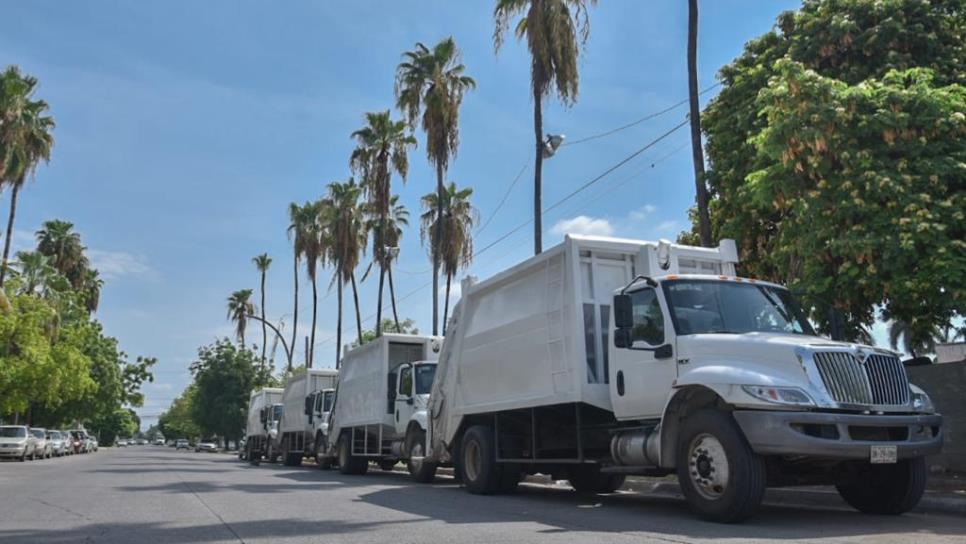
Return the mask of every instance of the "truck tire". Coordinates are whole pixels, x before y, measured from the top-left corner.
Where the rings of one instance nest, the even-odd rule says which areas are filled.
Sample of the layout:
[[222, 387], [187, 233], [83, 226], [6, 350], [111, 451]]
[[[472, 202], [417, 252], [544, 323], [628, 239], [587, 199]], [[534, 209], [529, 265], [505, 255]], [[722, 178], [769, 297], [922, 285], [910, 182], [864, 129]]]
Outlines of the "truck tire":
[[723, 523], [739, 522], [748, 518], [757, 510], [763, 498], [766, 486], [766, 469], [764, 459], [753, 452], [730, 414], [715, 410], [702, 410], [687, 417], [683, 422], [677, 447], [677, 473], [682, 491], [692, 511], [706, 520]]
[[[407, 466], [409, 473], [416, 482], [421, 483], [430, 483], [434, 480], [437, 469], [437, 463], [426, 461], [420, 458], [424, 457], [426, 452], [425, 448], [426, 434], [423, 430], [414, 428], [409, 431], [406, 438]], [[417, 460], [412, 459], [416, 456]]]
[[352, 455], [350, 440], [347, 435], [343, 435], [340, 439], [338, 444], [339, 464], [340, 473], [346, 475], [363, 475], [367, 473], [368, 469], [368, 462], [366, 458]]
[[320, 470], [329, 470], [332, 466], [332, 458], [324, 455], [326, 451], [326, 442], [323, 435], [319, 434], [316, 438], [315, 448], [316, 462]]
[[868, 514], [898, 515], [907, 512], [916, 506], [924, 493], [928, 472], [924, 458], [904, 459], [893, 465], [877, 465], [865, 464], [854, 482], [836, 486], [841, 497], [856, 510]]
[[580, 494], [596, 494], [613, 493], [622, 487], [625, 480], [625, 476], [621, 474], [613, 474], [601, 473], [599, 464], [588, 464], [586, 465], [581, 465], [571, 468], [569, 476], [569, 482], [576, 492]]
[[505, 487], [504, 476], [502, 468], [496, 461], [495, 443], [492, 429], [486, 426], [476, 425], [469, 428], [464, 434], [461, 441], [459, 466], [462, 480], [471, 494], [494, 494], [503, 491]]

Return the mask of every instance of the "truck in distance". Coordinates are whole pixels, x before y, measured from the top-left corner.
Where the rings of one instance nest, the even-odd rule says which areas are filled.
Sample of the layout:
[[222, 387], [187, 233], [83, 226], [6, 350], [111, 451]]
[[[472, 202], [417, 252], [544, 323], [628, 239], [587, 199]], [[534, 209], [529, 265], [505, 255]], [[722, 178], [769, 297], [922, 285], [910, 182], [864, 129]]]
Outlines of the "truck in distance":
[[278, 458], [279, 452], [273, 445], [278, 433], [278, 423], [281, 418], [283, 408], [281, 401], [284, 390], [280, 388], [262, 388], [251, 392], [246, 428], [246, 459], [255, 464], [263, 458], [274, 461]]
[[287, 380], [282, 397], [283, 412], [279, 425], [278, 443], [273, 446], [273, 450], [279, 452], [286, 466], [296, 466], [301, 464], [303, 456], [316, 456], [316, 446], [322, 442], [317, 439], [315, 405], [316, 393], [324, 389], [330, 389], [335, 386], [338, 376], [338, 371], [331, 369], [307, 369], [292, 375]]
[[345, 353], [328, 428], [327, 454], [321, 460], [328, 465], [337, 464], [343, 474], [365, 474], [370, 462], [377, 462], [382, 469], [390, 469], [400, 461], [406, 461], [410, 472], [417, 481], [428, 482], [434, 478], [438, 465], [424, 461], [428, 398], [435, 374], [436, 360], [442, 341], [442, 337], [400, 334], [384, 334], [372, 341]]
[[924, 458], [942, 448], [942, 421], [924, 391], [910, 384], [898, 355], [890, 351], [818, 337], [790, 292], [779, 285], [735, 277], [737, 254], [734, 242], [724, 239], [716, 249], [599, 237], [567, 236], [563, 243], [483, 282], [464, 280], [460, 300], [449, 323], [432, 390], [429, 451], [424, 462], [454, 464], [468, 492], [480, 494], [511, 492], [524, 474], [544, 473], [568, 480], [578, 492], [612, 492], [621, 486], [626, 475], [677, 475], [688, 505], [701, 517], [722, 523], [744, 520], [756, 511], [768, 486], [833, 484], [848, 503], [862, 512], [894, 515], [913, 508], [923, 493], [927, 472]]

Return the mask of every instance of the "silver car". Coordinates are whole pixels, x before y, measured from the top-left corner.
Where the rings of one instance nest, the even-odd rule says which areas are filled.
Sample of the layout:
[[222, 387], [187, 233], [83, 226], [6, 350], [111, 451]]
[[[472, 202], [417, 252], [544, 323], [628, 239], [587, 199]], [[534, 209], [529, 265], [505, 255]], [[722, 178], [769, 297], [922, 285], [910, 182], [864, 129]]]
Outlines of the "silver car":
[[0, 457], [13, 458], [23, 461], [29, 458], [34, 459], [36, 456], [36, 439], [26, 426], [9, 426], [0, 426]]
[[46, 429], [42, 428], [36, 428], [30, 427], [30, 433], [36, 438], [36, 453], [43, 459], [48, 459], [52, 457], [52, 447], [50, 443], [47, 439]]
[[60, 430], [64, 445], [64, 451], [65, 455], [74, 455], [74, 450], [72, 446], [72, 438], [69, 432], [64, 430]]
[[53, 456], [60, 457], [66, 454], [66, 448], [63, 436], [61, 435], [60, 431], [54, 430], [47, 430], [47, 440], [51, 447]]

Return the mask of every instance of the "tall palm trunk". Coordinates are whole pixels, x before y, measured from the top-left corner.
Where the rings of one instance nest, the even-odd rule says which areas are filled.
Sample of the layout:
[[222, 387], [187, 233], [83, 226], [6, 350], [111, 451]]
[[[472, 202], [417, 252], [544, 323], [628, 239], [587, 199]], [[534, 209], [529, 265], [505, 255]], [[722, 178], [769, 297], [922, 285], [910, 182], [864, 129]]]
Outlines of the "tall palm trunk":
[[267, 328], [265, 320], [265, 291], [266, 273], [263, 271], [261, 275], [261, 294], [260, 298], [261, 306], [261, 314], [263, 338], [262, 351], [262, 369], [266, 369], [267, 363], [266, 355], [267, 353]]
[[2, 264], [0, 264], [0, 287], [2, 287], [5, 279], [8, 264], [8, 260], [12, 237], [13, 228], [15, 220], [17, 202], [20, 184], [14, 184], [12, 189], [10, 209], [2, 258]]
[[707, 190], [705, 183], [704, 161], [701, 140], [700, 115], [698, 95], [697, 68], [696, 64], [698, 20], [698, 9], [697, 0], [689, 0], [687, 59], [690, 112], [690, 120], [691, 138], [699, 228], [700, 244], [705, 247], [711, 247], [711, 237]]
[[343, 292], [344, 284], [340, 272], [335, 272], [339, 275], [337, 279], [337, 287], [338, 291], [337, 296], [338, 303], [337, 304], [337, 323], [336, 346], [336, 369], [340, 368], [341, 361], [342, 327], [343, 303]]
[[298, 253], [296, 252], [294, 260], [294, 311], [292, 337], [290, 352], [288, 356], [287, 372], [290, 373], [292, 372], [293, 357], [296, 344], [297, 336], [298, 312], [299, 278], [299, 262]]
[[310, 343], [307, 349], [306, 357], [307, 359], [306, 364], [306, 368], [313, 368], [315, 339], [317, 315], [317, 284], [316, 277], [314, 274], [311, 278], [312, 284], [313, 305], [312, 318], [312, 326], [310, 336]]
[[378, 291], [378, 302], [376, 316], [376, 321], [375, 332], [377, 337], [381, 336], [382, 331], [381, 328], [384, 284], [385, 276], [385, 269], [380, 263], [380, 271]]
[[438, 161], [436, 166], [437, 174], [437, 198], [435, 235], [432, 247], [433, 275], [433, 321], [432, 334], [437, 335], [439, 330], [438, 323], [439, 320], [438, 309], [440, 253], [440, 248], [442, 232], [442, 223], [444, 188], [444, 174], [442, 166]]
[[442, 334], [445, 336], [446, 329], [448, 318], [449, 303], [452, 274], [447, 274], [446, 284], [445, 301], [443, 323], [442, 330]]
[[542, 253], [542, 162], [543, 156], [542, 133], [542, 96], [536, 85], [534, 85], [534, 117], [535, 147], [536, 151], [535, 158], [534, 185], [534, 255]]
[[350, 274], [350, 278], [354, 301], [356, 317], [358, 337], [358, 343], [362, 345], [362, 330], [360, 309], [357, 286], [354, 272]]
[[391, 263], [387, 265], [387, 272], [389, 284], [390, 296], [393, 315], [394, 321], [396, 328], [396, 332], [401, 332], [400, 328], [398, 315], [396, 306], [396, 302], [391, 264]]

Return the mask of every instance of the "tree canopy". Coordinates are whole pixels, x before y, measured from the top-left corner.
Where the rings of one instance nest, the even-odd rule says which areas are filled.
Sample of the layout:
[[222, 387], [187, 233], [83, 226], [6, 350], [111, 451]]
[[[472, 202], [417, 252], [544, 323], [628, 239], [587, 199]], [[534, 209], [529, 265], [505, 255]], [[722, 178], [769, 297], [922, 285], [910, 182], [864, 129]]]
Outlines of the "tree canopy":
[[847, 335], [859, 339], [875, 319], [877, 306], [890, 318], [907, 322], [914, 338], [947, 326], [964, 306], [966, 275], [966, 145], [966, 76], [962, 61], [966, 52], [966, 12], [963, 0], [925, 2], [916, 0], [807, 0], [800, 11], [781, 14], [775, 30], [748, 43], [743, 54], [719, 72], [723, 88], [704, 113], [703, 125], [707, 138], [713, 233], [718, 238], [732, 237], [739, 241], [744, 274], [785, 283], [801, 291], [819, 326], [828, 329], [827, 310], [832, 305], [844, 314]]

